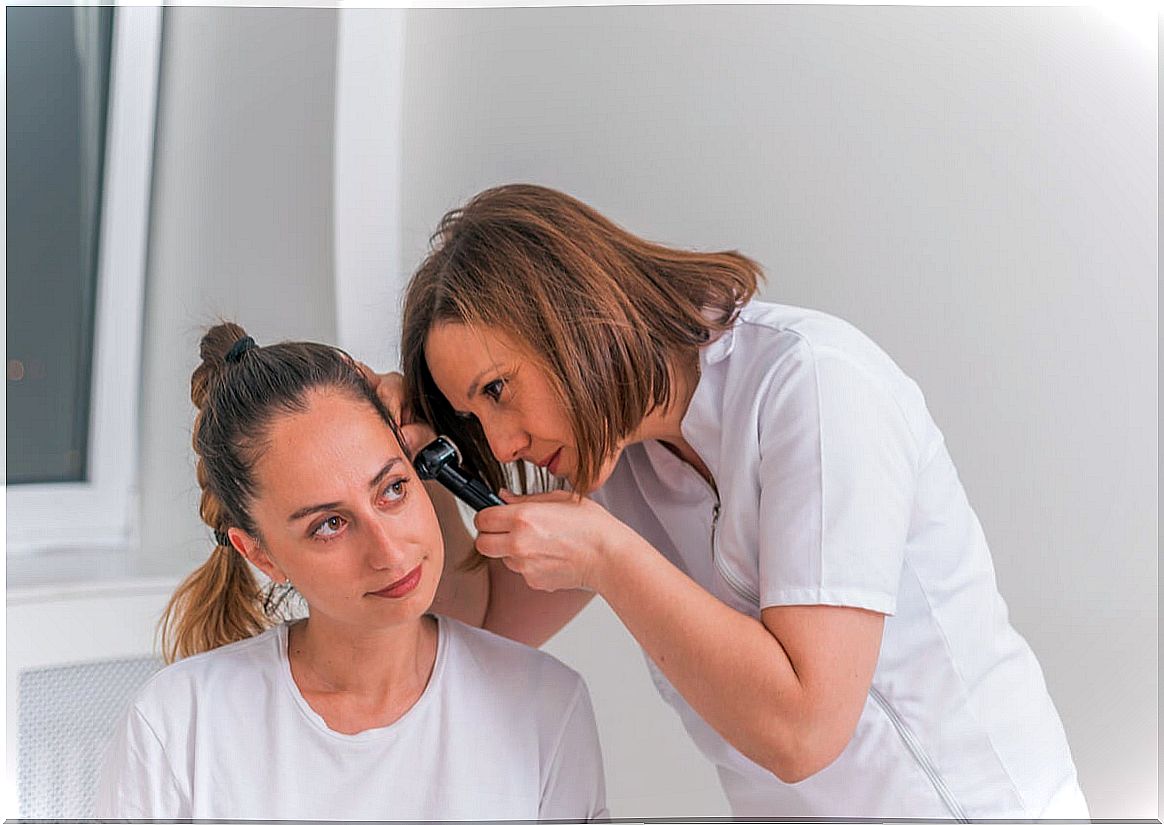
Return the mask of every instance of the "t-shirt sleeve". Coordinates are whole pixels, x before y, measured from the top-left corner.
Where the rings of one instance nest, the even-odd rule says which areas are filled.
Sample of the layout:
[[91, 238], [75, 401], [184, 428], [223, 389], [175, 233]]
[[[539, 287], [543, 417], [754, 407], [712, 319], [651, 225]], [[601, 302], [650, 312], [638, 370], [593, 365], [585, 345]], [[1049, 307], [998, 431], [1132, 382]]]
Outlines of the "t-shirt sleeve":
[[916, 484], [918, 447], [905, 415], [886, 381], [837, 350], [816, 350], [803, 340], [792, 355], [783, 361], [760, 406], [759, 436], [760, 512], [758, 559], [760, 606], [822, 604], [859, 607], [886, 614], [894, 612]]
[[131, 706], [121, 727], [115, 734], [106, 752], [99, 780], [95, 809], [97, 819], [188, 819], [192, 816], [187, 795], [183, 793], [175, 777], [163, 747], [156, 734], [136, 706]]
[[606, 806], [604, 771], [596, 724], [588, 690], [581, 678], [577, 677], [576, 687], [567, 709], [554, 746], [550, 751], [550, 761], [544, 772], [543, 790], [539, 810], [539, 819], [583, 819], [591, 821], [610, 817]]

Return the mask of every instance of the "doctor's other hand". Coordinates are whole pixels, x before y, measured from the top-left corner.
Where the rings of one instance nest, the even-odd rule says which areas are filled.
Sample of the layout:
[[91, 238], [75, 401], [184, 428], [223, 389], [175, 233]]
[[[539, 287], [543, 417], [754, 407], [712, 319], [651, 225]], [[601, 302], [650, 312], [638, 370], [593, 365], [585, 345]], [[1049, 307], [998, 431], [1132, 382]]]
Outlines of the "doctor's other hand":
[[644, 540], [594, 501], [561, 491], [522, 496], [503, 490], [500, 494], [507, 506], [488, 507], [476, 514], [475, 523], [478, 533], [476, 544], [478, 552], [485, 556], [498, 559], [509, 569], [523, 576], [528, 586], [536, 590], [586, 589], [601, 592], [603, 578], [616, 552]]
[[436, 438], [436, 434], [430, 426], [422, 422], [413, 421], [405, 402], [403, 374], [397, 372], [377, 373], [361, 361], [356, 364], [398, 425], [404, 439], [407, 453], [411, 457], [420, 449]]

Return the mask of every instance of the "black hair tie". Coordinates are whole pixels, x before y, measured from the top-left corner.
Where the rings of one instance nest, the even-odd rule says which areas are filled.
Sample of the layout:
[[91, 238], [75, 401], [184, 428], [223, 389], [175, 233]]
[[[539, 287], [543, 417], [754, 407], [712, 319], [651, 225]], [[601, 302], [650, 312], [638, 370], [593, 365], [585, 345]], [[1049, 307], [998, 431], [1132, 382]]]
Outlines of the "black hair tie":
[[218, 530], [214, 530], [214, 537], [217, 545], [228, 549], [232, 549], [232, 545], [226, 532]]
[[245, 336], [234, 343], [225, 356], [225, 361], [232, 364], [237, 363], [246, 352], [256, 347], [254, 339], [249, 336]]

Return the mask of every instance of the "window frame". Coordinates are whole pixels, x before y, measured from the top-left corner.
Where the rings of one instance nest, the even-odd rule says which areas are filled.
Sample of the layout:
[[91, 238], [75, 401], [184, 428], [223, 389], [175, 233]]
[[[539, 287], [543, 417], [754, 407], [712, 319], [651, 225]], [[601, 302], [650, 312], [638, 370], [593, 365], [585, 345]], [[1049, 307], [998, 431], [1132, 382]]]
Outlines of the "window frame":
[[104, 184], [102, 188], [88, 448], [88, 479], [83, 482], [6, 485], [6, 543], [8, 556], [71, 548], [127, 548], [137, 540], [138, 416], [140, 393], [142, 322], [161, 41], [162, 7], [137, 6], [114, 9], [108, 102]]

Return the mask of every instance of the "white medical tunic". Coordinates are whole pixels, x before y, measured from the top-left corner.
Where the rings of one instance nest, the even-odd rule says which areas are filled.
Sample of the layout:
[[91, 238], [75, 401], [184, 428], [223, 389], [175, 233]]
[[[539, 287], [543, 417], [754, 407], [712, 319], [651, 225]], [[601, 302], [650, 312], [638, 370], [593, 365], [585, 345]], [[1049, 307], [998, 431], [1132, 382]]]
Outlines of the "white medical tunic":
[[441, 616], [436, 659], [428, 685], [415, 705], [393, 724], [351, 735], [332, 731], [304, 699], [292, 677], [287, 656], [287, 625], [280, 625], [256, 637], [180, 661], [160, 671], [137, 696], [108, 752], [98, 792], [97, 816], [116, 819], [323, 820], [484, 820], [587, 819], [606, 816], [602, 762], [588, 691], [578, 674], [546, 654]]
[[817, 311], [753, 302], [743, 308], [734, 327], [701, 349], [701, 378], [682, 423], [682, 433], [710, 470], [719, 493], [657, 441], [638, 443], [626, 449], [610, 479], [592, 496], [722, 602], [757, 619], [765, 606], [815, 604], [849, 606], [886, 614], [880, 655], [862, 714], [849, 745], [832, 764], [801, 782], [785, 783], [737, 751], [700, 718], [649, 660], [652, 677], [703, 753], [716, 765], [734, 816], [987, 818], [994, 817], [1087, 817], [1087, 810], [1062, 726], [1033, 652], [1008, 622], [986, 541], [918, 387], [873, 342], [847, 323]]

